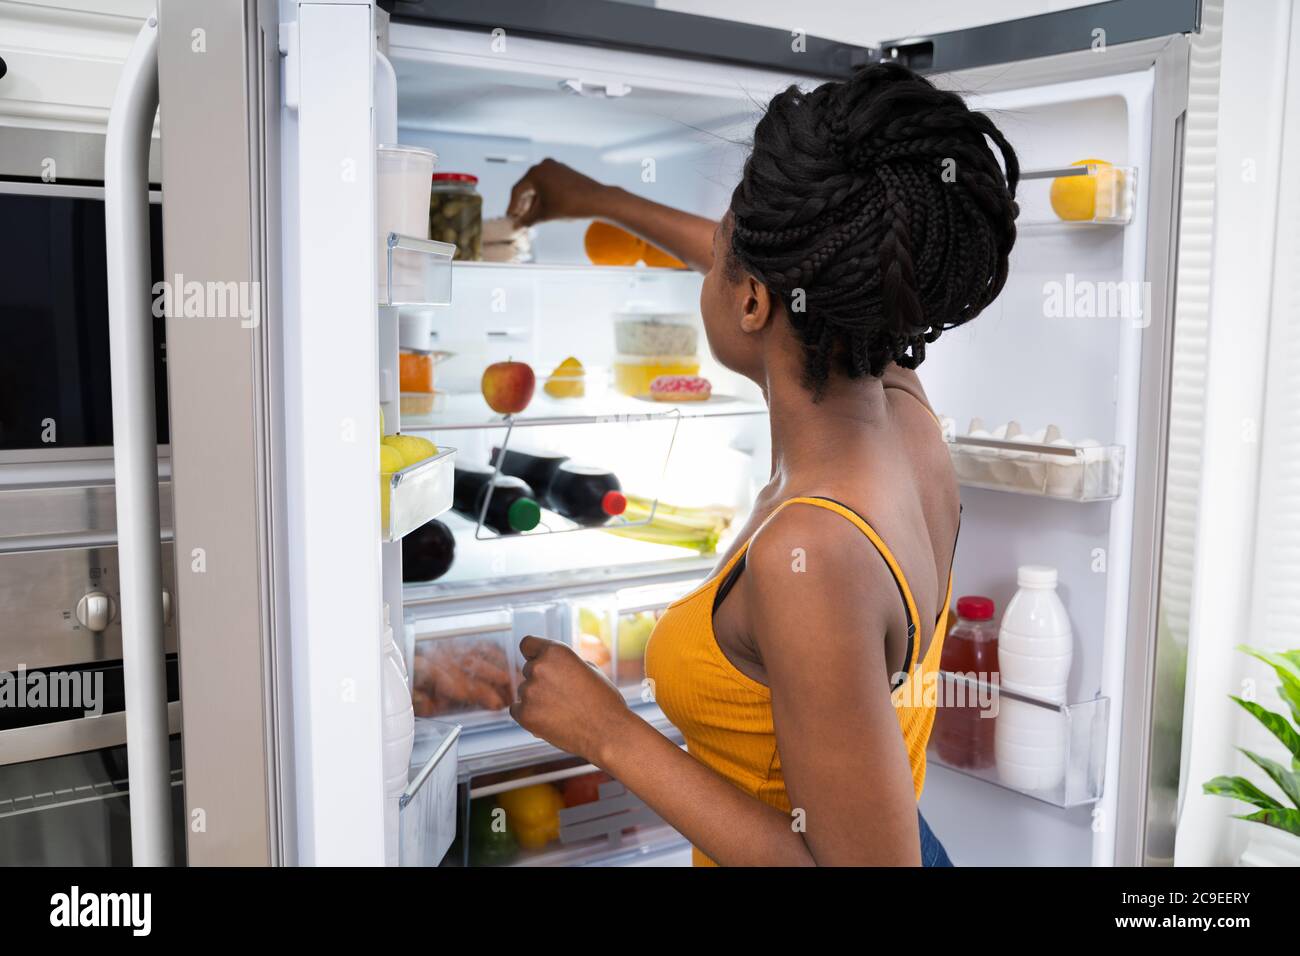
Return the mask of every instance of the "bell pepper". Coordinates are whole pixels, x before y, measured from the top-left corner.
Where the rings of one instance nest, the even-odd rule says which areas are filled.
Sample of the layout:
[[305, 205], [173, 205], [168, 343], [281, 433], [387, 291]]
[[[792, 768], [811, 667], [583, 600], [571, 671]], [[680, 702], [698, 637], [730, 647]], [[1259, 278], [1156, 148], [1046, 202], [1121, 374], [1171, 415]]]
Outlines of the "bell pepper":
[[551, 784], [538, 784], [504, 792], [498, 796], [498, 802], [505, 811], [510, 825], [520, 846], [526, 849], [537, 849], [559, 838], [559, 811], [564, 808], [564, 800], [559, 790]]
[[519, 852], [515, 834], [510, 830], [508, 817], [499, 824], [500, 814], [494, 814], [498, 809], [498, 801], [488, 798], [474, 800], [471, 804], [469, 826], [470, 864], [476, 867], [505, 865], [512, 861]]

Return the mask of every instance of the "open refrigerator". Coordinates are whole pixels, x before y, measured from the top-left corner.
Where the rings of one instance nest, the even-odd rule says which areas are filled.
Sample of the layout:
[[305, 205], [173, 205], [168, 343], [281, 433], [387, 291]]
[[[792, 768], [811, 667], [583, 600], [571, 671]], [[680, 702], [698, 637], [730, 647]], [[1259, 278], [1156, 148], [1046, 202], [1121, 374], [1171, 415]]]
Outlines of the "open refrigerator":
[[[957, 863], [1141, 863], [1173, 817], [1151, 772], [1155, 647], [1172, 300], [1188, 34], [1198, 29], [1199, 3], [1126, 1], [864, 49], [793, 33], [616, 3], [369, 3], [163, 0], [136, 46], [114, 109], [119, 135], [148, 140], [149, 97], [161, 91], [165, 274], [179, 285], [241, 282], [254, 291], [255, 317], [167, 316], [185, 786], [191, 863], [398, 863], [385, 853], [380, 632], [386, 604], [404, 655], [417, 715], [415, 759], [403, 811], [403, 863], [455, 865], [669, 865], [690, 862], [687, 842], [612, 779], [534, 738], [509, 719], [524, 633], [565, 641], [607, 672], [642, 716], [677, 741], [641, 673], [640, 652], [659, 612], [705, 580], [769, 474], [770, 452], [762, 395], [709, 358], [698, 314], [699, 277], [679, 268], [591, 264], [584, 250], [584, 221], [535, 228], [527, 262], [463, 261], [429, 235], [377, 235], [377, 147], [393, 143], [434, 150], [438, 170], [476, 175], [485, 219], [503, 215], [511, 186], [530, 165], [549, 155], [599, 179], [709, 217], [724, 212], [762, 104], [790, 83], [815, 84], [875, 58], [894, 57], [965, 91], [973, 108], [991, 111], [1021, 156], [1020, 233], [1006, 290], [978, 321], [947, 335], [920, 371], [934, 407], [944, 416], [965, 504], [954, 592], [1009, 599], [1019, 563], [1056, 566], [1076, 637], [1067, 703], [1024, 702], [1054, 711], [1069, 730], [1066, 774], [1038, 790], [932, 762], [921, 807]], [[506, 449], [599, 464], [643, 510], [586, 528], [544, 507], [536, 529], [500, 535], [467, 509], [450, 510], [453, 467], [490, 464]], [[700, 372], [714, 384], [710, 401], [672, 405], [626, 393], [616, 322], [665, 315], [693, 329]], [[542, 376], [571, 355], [585, 368], [582, 396], [539, 390], [527, 409], [507, 419], [490, 411], [478, 389], [486, 364], [525, 360]], [[151, 613], [130, 613], [128, 577], [148, 578], [148, 555], [122, 535], [124, 657], [142, 675], [159, 653]], [[403, 535], [436, 517], [454, 536], [454, 562], [436, 581], [403, 582]], [[130, 767], [137, 858], [165, 862], [169, 848], [148, 793], [157, 784], [147, 762]], [[399, 354], [415, 335], [436, 354], [437, 401], [411, 415], [401, 396]], [[429, 437], [438, 456], [377, 483], [381, 408], [384, 430]], [[1055, 181], [1090, 176], [1105, 199], [1088, 220], [1061, 221], [1048, 198]], [[108, 189], [124, 211], [123, 258], [134, 248], [129, 214], [140, 198], [128, 147]], [[136, 681], [133, 753], [148, 754], [158, 708], [147, 681]], [[119, 469], [119, 526], [148, 508], [146, 481]], [[489, 823], [498, 809], [511, 818], [547, 821], [506, 842]], [[140, 405], [114, 401], [123, 436]], [[121, 329], [140, 302], [122, 301], [113, 322]]]

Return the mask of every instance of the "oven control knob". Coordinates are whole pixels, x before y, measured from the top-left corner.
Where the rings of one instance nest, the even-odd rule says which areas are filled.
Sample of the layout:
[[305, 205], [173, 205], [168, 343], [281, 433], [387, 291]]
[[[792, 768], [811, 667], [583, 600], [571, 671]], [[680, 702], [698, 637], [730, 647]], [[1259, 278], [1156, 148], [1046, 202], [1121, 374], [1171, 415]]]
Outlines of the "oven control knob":
[[93, 591], [84, 595], [79, 601], [75, 610], [76, 618], [81, 625], [92, 632], [99, 633], [105, 631], [112, 620], [114, 611], [112, 599], [106, 594], [98, 591]]

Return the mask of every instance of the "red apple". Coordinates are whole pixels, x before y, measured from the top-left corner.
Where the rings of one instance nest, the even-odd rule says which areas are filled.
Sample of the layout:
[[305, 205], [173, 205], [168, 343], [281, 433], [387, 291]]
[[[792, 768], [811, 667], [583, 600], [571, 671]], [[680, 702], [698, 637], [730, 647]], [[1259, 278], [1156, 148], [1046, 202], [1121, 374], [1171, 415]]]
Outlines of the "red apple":
[[510, 360], [491, 364], [484, 371], [481, 382], [481, 391], [488, 405], [495, 411], [502, 414], [514, 414], [523, 411], [530, 402], [535, 390], [536, 379], [533, 371], [527, 363]]

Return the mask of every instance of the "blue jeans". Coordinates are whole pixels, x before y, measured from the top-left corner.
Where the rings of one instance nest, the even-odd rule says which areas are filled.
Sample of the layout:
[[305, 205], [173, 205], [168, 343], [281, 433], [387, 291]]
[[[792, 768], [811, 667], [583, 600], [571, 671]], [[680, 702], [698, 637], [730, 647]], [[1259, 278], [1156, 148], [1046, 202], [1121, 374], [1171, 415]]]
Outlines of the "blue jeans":
[[942, 844], [918, 811], [922, 865], [928, 867], [953, 867], [952, 863]]

